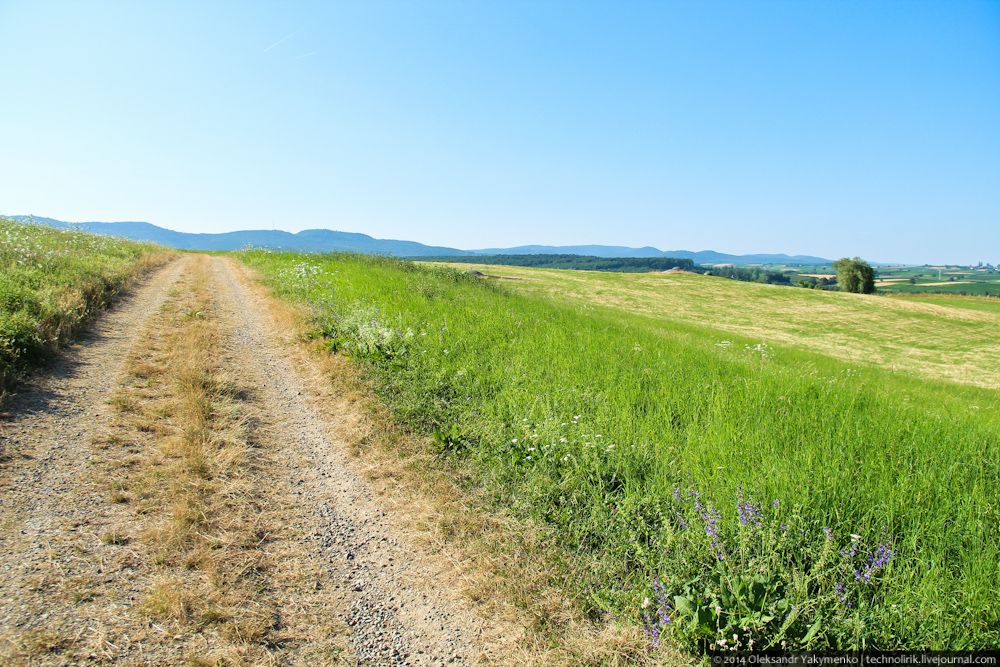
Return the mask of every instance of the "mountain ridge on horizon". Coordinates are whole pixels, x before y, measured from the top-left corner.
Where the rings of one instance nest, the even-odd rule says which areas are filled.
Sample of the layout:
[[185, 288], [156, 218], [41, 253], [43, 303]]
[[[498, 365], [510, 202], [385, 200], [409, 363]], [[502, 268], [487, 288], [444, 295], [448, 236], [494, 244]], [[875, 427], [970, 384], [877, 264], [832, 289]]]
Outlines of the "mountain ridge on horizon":
[[180, 232], [141, 221], [101, 222], [69, 222], [35, 215], [9, 215], [9, 219], [65, 229], [75, 229], [139, 241], [148, 241], [183, 250], [238, 250], [249, 246], [283, 250], [313, 252], [356, 252], [366, 254], [383, 254], [401, 257], [433, 257], [511, 254], [572, 254], [602, 257], [666, 257], [692, 260], [698, 264], [831, 264], [832, 260], [815, 256], [778, 253], [765, 253], [738, 255], [713, 251], [663, 250], [650, 246], [638, 247], [592, 244], [559, 246], [543, 245], [524, 245], [506, 248], [491, 248], [467, 250], [442, 246], [432, 246], [413, 241], [374, 238], [366, 234], [325, 229], [308, 229], [293, 233], [281, 230], [240, 230], [231, 232], [209, 233]]

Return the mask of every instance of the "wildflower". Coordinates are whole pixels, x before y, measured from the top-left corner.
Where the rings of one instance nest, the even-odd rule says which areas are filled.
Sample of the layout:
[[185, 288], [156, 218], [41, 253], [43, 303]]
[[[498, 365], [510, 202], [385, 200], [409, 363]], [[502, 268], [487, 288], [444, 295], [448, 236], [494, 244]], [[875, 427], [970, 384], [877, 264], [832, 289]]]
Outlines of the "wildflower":
[[742, 525], [756, 525], [760, 523], [760, 509], [751, 502], [740, 502], [738, 505], [739, 520]]
[[772, 502], [772, 507], [775, 508], [779, 507], [779, 501], [778, 499], [774, 499]]
[[853, 559], [857, 553], [859, 547], [856, 542], [851, 545], [849, 549], [844, 549], [840, 551], [841, 555]]
[[828, 527], [824, 527], [823, 530], [825, 537], [826, 541], [832, 540], [833, 536], [832, 528]]
[[703, 509], [696, 503], [697, 508], [704, 525], [706, 535], [708, 536], [712, 547], [716, 552], [717, 558], [722, 561], [724, 557], [718, 544], [719, 536], [718, 526], [719, 512], [710, 506], [707, 508]]
[[518, 441], [518, 439], [516, 438], [512, 438], [511, 441], [511, 443], [516, 444]]
[[868, 558], [866, 563], [863, 568], [855, 569], [855, 576], [857, 580], [868, 583], [873, 575], [884, 569], [894, 555], [892, 551], [886, 544], [880, 544]]
[[642, 604], [643, 610], [642, 614], [644, 631], [650, 640], [651, 648], [659, 647], [661, 632], [666, 626], [672, 623], [672, 619], [670, 615], [670, 606], [667, 601], [666, 588], [658, 579], [654, 579], [653, 588], [656, 593], [656, 613], [652, 614], [647, 610], [652, 603], [648, 597], [644, 599]]

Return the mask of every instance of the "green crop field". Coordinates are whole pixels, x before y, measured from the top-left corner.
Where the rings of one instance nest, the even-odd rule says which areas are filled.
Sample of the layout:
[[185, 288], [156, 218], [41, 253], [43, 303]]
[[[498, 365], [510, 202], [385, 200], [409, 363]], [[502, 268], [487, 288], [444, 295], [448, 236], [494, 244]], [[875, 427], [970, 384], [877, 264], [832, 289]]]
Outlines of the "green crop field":
[[111, 297], [131, 278], [162, 260], [165, 253], [156, 246], [15, 222], [0, 217], [0, 359], [0, 396], [27, 371], [43, 362], [59, 345], [69, 339], [93, 313], [106, 305]]
[[749, 284], [702, 276], [611, 274], [489, 267], [483, 270], [512, 280], [483, 279], [450, 268], [344, 255], [315, 256], [251, 251], [239, 254], [279, 296], [312, 307], [314, 329], [338, 353], [351, 355], [398, 418], [431, 435], [443, 457], [471, 466], [497, 506], [547, 527], [560, 555], [561, 583], [590, 613], [644, 625], [655, 643], [665, 636], [697, 652], [709, 648], [991, 647], [1000, 643], [1000, 493], [1000, 403], [998, 397], [997, 313], [942, 304]]
[[1000, 297], [1000, 272], [988, 267], [983, 268], [951, 266], [911, 266], [909, 267], [879, 267], [876, 287], [880, 292], [893, 293], [941, 294]]

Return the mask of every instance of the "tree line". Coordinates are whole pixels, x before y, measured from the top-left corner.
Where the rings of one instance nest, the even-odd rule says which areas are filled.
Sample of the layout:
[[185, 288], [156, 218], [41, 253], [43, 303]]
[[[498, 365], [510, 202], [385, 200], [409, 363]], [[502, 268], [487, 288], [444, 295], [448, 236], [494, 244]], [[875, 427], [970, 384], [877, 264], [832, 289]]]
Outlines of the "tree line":
[[869, 263], [857, 257], [840, 259], [832, 264], [837, 278], [818, 278], [811, 276], [800, 276], [762, 267], [715, 266], [711, 267], [696, 266], [692, 259], [656, 257], [617, 257], [613, 258], [568, 254], [525, 254], [519, 255], [502, 254], [496, 255], [448, 256], [414, 258], [420, 261], [438, 261], [456, 263], [516, 266], [523, 267], [586, 270], [612, 272], [650, 272], [677, 269], [742, 281], [823, 289], [837, 286], [842, 291], [870, 294], [875, 291], [875, 271]]
[[508, 255], [491, 255], [435, 257], [419, 257], [420, 261], [443, 261], [455, 263], [488, 264], [541, 268], [569, 269], [614, 272], [648, 272], [675, 269], [694, 271], [698, 268], [691, 259], [659, 257], [620, 257], [609, 258], [593, 256], [566, 254], [538, 254]]

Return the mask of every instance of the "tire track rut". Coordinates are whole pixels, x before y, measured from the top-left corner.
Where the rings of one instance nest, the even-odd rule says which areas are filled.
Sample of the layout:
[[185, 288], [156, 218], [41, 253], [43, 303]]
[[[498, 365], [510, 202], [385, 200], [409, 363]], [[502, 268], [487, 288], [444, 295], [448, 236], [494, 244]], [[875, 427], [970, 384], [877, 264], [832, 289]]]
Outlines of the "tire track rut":
[[[72, 621], [76, 593], [70, 587], [76, 577], [102, 580], [104, 557], [100, 534], [117, 509], [108, 502], [105, 492], [88, 475], [88, 462], [96, 454], [90, 445], [104, 433], [112, 416], [108, 402], [127, 356], [148, 319], [158, 310], [190, 261], [185, 256], [156, 271], [94, 324], [81, 343], [68, 347], [47, 373], [34, 379], [4, 407], [11, 417], [0, 423], [0, 637], [0, 656], [17, 653], [19, 645], [53, 650], [66, 638], [54, 629], [70, 623], [78, 636], [94, 631], [90, 624]], [[108, 596], [111, 605], [120, 605], [132, 593], [125, 587]], [[117, 582], [104, 582], [114, 588]]]

